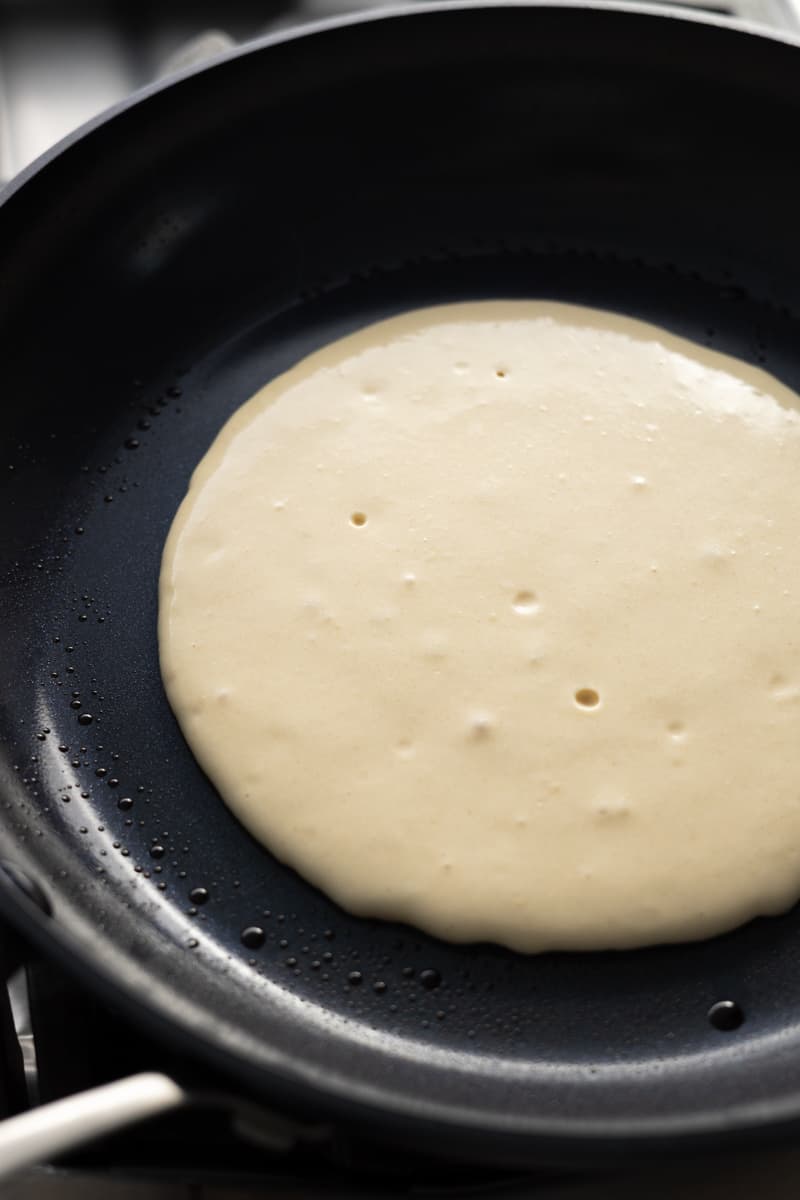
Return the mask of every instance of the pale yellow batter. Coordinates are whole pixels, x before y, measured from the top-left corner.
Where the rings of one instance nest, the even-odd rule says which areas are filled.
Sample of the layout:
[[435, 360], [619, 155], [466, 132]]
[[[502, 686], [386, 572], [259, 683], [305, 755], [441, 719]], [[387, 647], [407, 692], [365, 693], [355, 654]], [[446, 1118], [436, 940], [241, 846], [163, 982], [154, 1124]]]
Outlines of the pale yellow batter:
[[385, 322], [331, 345], [265, 387], [229, 421], [198, 468], [168, 538], [161, 575], [160, 646], [165, 687], [190, 746], [232, 810], [273, 851], [354, 912], [403, 919], [452, 940], [490, 939], [522, 951], [619, 947], [703, 937], [790, 905], [800, 893], [800, 402], [769, 375], [635, 321], [586, 309], [532, 302], [493, 302], [428, 309]]

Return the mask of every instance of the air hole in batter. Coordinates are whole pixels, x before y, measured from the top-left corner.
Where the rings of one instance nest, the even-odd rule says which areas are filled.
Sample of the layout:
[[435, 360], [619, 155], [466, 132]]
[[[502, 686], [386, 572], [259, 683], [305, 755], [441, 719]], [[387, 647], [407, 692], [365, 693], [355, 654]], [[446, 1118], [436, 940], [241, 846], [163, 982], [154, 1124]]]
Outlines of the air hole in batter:
[[350, 520], [354, 526], [361, 527], [367, 523], [367, 517], [365, 513], [359, 511], [352, 513]]
[[599, 693], [595, 689], [589, 688], [580, 688], [575, 693], [575, 700], [577, 705], [582, 708], [593, 708], [599, 705], [600, 701]]
[[537, 607], [537, 602], [535, 594], [531, 591], [527, 590], [522, 590], [515, 595], [513, 602], [513, 607], [514, 611], [521, 615], [528, 615], [534, 613]]

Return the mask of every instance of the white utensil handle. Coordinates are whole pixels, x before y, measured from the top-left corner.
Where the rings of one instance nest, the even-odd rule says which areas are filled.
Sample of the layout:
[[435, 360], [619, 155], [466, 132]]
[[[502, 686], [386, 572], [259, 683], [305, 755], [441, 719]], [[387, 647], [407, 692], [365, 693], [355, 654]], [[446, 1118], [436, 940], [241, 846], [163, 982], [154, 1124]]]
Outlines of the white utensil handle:
[[23, 1168], [50, 1161], [61, 1153], [143, 1119], [182, 1105], [186, 1100], [186, 1093], [167, 1076], [156, 1073], [142, 1073], [47, 1104], [0, 1122], [0, 1181]]

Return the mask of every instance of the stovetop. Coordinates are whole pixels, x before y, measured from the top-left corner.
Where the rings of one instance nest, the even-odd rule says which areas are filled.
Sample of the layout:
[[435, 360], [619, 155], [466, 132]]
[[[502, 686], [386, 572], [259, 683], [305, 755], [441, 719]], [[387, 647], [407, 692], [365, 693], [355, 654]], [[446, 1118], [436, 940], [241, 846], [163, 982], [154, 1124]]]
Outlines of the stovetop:
[[[191, 1092], [204, 1097], [204, 1104], [157, 1118], [82, 1150], [59, 1166], [30, 1170], [1, 1189], [6, 1200], [219, 1200], [255, 1196], [289, 1200], [316, 1200], [325, 1197], [498, 1197], [543, 1200], [632, 1200], [646, 1193], [650, 1200], [672, 1197], [736, 1200], [762, 1192], [774, 1200], [796, 1196], [800, 1190], [800, 1148], [782, 1146], [743, 1156], [727, 1148], [724, 1155], [654, 1166], [629, 1161], [600, 1174], [566, 1168], [531, 1176], [410, 1160], [336, 1134], [309, 1142], [301, 1126], [281, 1125], [282, 1147], [262, 1145], [271, 1117], [245, 1126], [229, 1104], [225, 1081], [150, 1040], [81, 989], [52, 963], [45, 963], [17, 944], [13, 949], [27, 969], [15, 971], [13, 983], [14, 1026], [0, 1004], [0, 1117], [19, 1108], [58, 1099], [134, 1072], [153, 1069], [187, 1081]], [[260, 34], [351, 10], [383, 7], [379, 0], [272, 0], [267, 5], [240, 0], [165, 4], [60, 3], [56, 0], [0, 0], [0, 182], [11, 178], [62, 136], [140, 86]], [[800, 0], [688, 0], [686, 6], [800, 32]], [[0, 928], [0, 966], [10, 944]]]

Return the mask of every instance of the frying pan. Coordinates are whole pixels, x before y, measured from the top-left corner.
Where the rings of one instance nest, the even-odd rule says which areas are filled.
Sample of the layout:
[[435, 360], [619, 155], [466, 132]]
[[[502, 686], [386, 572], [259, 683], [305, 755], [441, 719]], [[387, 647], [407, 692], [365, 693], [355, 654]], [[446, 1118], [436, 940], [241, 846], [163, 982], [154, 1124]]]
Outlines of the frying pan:
[[[490, 1162], [525, 1164], [785, 1132], [800, 1118], [800, 911], [758, 922], [707, 942], [627, 953], [520, 956], [490, 945], [450, 946], [409, 928], [350, 917], [254, 842], [228, 812], [188, 752], [161, 689], [156, 649], [156, 585], [163, 540], [195, 465], [229, 414], [265, 382], [329, 340], [408, 307], [462, 298], [545, 296], [633, 314], [767, 368], [800, 389], [800, 43], [713, 20], [636, 8], [445, 4], [368, 19], [345, 19], [258, 43], [127, 102], [54, 150], [6, 191], [0, 211], [0, 332], [3, 405], [0, 774], [1, 910], [23, 933], [165, 1041], [180, 1045], [285, 1112], [365, 1130], [377, 1138]], [[738, 1029], [719, 1030], [706, 1017], [713, 1003], [728, 1000], [745, 1018]]]

